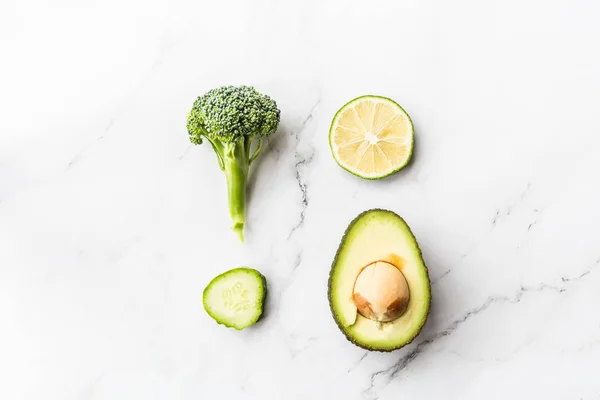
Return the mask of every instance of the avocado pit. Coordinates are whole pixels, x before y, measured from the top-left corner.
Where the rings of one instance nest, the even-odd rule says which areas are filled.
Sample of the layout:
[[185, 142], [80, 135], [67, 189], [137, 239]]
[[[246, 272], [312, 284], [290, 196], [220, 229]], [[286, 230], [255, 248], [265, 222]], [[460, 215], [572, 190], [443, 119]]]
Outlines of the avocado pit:
[[406, 310], [409, 304], [410, 294], [408, 285], [405, 276], [397, 267], [390, 263], [383, 261], [377, 261], [366, 266], [359, 274], [356, 279], [353, 292], [353, 299], [358, 311], [364, 317], [379, 322], [390, 322], [399, 318]]

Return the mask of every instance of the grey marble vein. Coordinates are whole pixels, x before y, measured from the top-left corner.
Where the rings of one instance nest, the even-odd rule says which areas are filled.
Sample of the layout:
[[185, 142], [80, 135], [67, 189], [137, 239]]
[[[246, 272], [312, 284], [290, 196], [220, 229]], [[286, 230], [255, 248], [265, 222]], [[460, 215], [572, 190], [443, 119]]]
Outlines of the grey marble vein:
[[303, 178], [303, 175], [301, 171], [301, 167], [307, 166], [312, 160], [314, 156], [314, 152], [305, 158], [301, 158], [300, 161], [296, 162], [295, 167], [296, 173], [295, 177], [298, 186], [301, 192], [301, 209], [298, 221], [297, 222], [288, 235], [288, 239], [304, 224], [306, 209], [307, 209], [309, 200], [308, 201], [307, 185]]
[[319, 96], [317, 100], [311, 108], [307, 116], [302, 121], [298, 129], [294, 131], [293, 135], [295, 139], [295, 147], [294, 158], [296, 161], [294, 165], [295, 175], [296, 182], [301, 194], [301, 209], [298, 220], [288, 235], [289, 240], [297, 230], [303, 226], [305, 218], [306, 211], [309, 203], [308, 190], [307, 184], [304, 178], [304, 169], [307, 168], [314, 158], [315, 151], [314, 147], [310, 146], [308, 154], [303, 154], [297, 150], [298, 147], [301, 142], [301, 135], [309, 123], [313, 118], [314, 113], [321, 101], [321, 96]]
[[600, 337], [597, 337], [597, 338], [587, 341], [581, 344], [577, 349], [578, 352], [588, 351], [593, 348], [599, 345], [600, 345]]
[[84, 154], [85, 154], [100, 141], [104, 138], [107, 133], [111, 130], [115, 123], [117, 117], [112, 117], [109, 121], [105, 128], [103, 133], [91, 142], [83, 147], [78, 153], [74, 155], [66, 166], [65, 171], [70, 169], [80, 161]]
[[301, 265], [302, 261], [302, 255], [303, 253], [301, 249], [297, 254], [296, 257], [295, 261], [292, 267], [293, 272], [294, 271]]
[[524, 201], [528, 194], [532, 186], [531, 182], [528, 182], [526, 186], [519, 196], [518, 200], [513, 202], [506, 207], [505, 211], [502, 211], [500, 207], [497, 209], [493, 218], [492, 217], [491, 229], [489, 230], [494, 230], [499, 222], [504, 218], [501, 217], [508, 217], [512, 214], [513, 210], [517, 207]]
[[600, 265], [600, 258], [590, 268], [579, 275], [575, 277], [568, 277], [564, 276], [560, 278], [563, 283], [568, 284], [562, 286], [551, 285], [546, 283], [541, 283], [535, 286], [520, 286], [516, 293], [511, 296], [490, 296], [479, 306], [469, 310], [464, 314], [450, 323], [446, 328], [434, 334], [418, 343], [414, 349], [406, 354], [398, 360], [391, 366], [385, 369], [377, 371], [371, 374], [369, 386], [362, 392], [368, 397], [376, 385], [376, 379], [380, 376], [387, 377], [383, 387], [387, 386], [399, 373], [405, 369], [421, 354], [432, 344], [439, 339], [450, 335], [468, 320], [484, 311], [494, 304], [499, 303], [519, 303], [526, 294], [532, 292], [554, 291], [560, 294], [566, 291], [569, 284], [580, 280], [590, 274], [592, 270]]
[[492, 220], [492, 229], [494, 229], [498, 220], [500, 214], [500, 210], [498, 209], [495, 214]]
[[348, 373], [349, 373], [355, 369], [370, 353], [369, 351], [365, 351], [361, 357], [345, 372]]
[[95, 396], [96, 390], [98, 386], [107, 374], [108, 370], [104, 370], [94, 378], [87, 383], [75, 397], [78, 400], [86, 400], [93, 399]]
[[290, 353], [290, 357], [293, 359], [297, 357], [305, 351], [311, 347], [314, 342], [319, 340], [319, 336], [308, 336], [304, 337], [300, 335], [294, 334], [293, 333], [287, 336], [286, 344]]
[[193, 144], [190, 144], [186, 149], [178, 158], [179, 161], [181, 161], [189, 152], [193, 146]]
[[453, 268], [450, 268], [445, 271], [439, 276], [435, 279], [432, 279], [431, 281], [431, 285], [434, 285], [438, 283], [449, 274], [451, 273], [452, 269]]

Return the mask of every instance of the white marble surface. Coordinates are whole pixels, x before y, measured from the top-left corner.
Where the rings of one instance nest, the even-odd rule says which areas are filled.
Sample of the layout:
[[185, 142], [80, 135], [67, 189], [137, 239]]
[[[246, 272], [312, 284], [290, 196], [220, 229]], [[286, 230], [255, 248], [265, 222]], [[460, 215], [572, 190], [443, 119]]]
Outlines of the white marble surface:
[[[379, 0], [228, 1], [166, 0], [137, 1], [5, 0], [0, 4], [0, 392], [1, 400], [298, 399], [600, 399], [600, 246], [600, 117], [600, 4], [592, 0], [505, 1]], [[405, 216], [422, 246], [433, 284], [433, 308], [426, 327], [413, 345], [390, 354], [368, 353], [348, 343], [334, 325], [326, 300], [326, 282], [334, 252], [347, 223], [359, 212], [372, 207], [389, 208]], [[224, 191], [226, 183], [209, 146], [190, 147], [184, 118], [196, 95], [221, 84], [251, 84], [275, 98], [282, 109], [282, 125], [254, 172], [246, 246], [240, 245], [230, 231]], [[378, 182], [362, 181], [341, 170], [330, 156], [326, 136], [333, 113], [346, 101], [365, 92], [392, 96], [409, 111], [417, 128], [417, 149], [413, 165], [394, 177]], [[268, 276], [270, 293], [266, 319], [241, 333], [217, 325], [202, 311], [201, 290], [215, 274], [238, 265], [252, 265]]]

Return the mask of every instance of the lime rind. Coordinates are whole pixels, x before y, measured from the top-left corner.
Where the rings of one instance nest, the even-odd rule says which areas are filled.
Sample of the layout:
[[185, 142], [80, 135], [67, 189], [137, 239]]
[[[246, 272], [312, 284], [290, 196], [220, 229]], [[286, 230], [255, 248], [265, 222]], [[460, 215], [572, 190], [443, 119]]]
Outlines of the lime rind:
[[[414, 126], [412, 120], [407, 112], [395, 101], [387, 97], [375, 95], [364, 95], [355, 98], [349, 101], [338, 110], [335, 115], [330, 126], [328, 138], [331, 152], [334, 159], [339, 166], [348, 172], [363, 179], [370, 180], [377, 180], [385, 178], [398, 172], [408, 165], [412, 157], [415, 139], [414, 136]], [[410, 127], [408, 147], [408, 152], [404, 163], [396, 167], [392, 170], [380, 175], [367, 176], [360, 173], [361, 172], [348, 166], [338, 158], [334, 149], [332, 136], [333, 134], [333, 129], [336, 125], [337, 120], [340, 116], [341, 112], [353, 104], [367, 98], [377, 100], [381, 100], [393, 105], [406, 117], [409, 123]]]

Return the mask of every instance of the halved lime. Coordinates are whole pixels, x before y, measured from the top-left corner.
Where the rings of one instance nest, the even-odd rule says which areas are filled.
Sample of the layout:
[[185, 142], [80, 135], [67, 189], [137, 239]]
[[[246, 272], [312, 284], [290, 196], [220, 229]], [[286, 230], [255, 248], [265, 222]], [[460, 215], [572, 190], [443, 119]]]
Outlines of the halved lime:
[[412, 122], [409, 116], [399, 104], [389, 98], [371, 95], [367, 95], [353, 99], [342, 107], [336, 114], [331, 125], [329, 135], [329, 141], [333, 156], [337, 163], [347, 171], [362, 178], [375, 180], [386, 177], [398, 171], [407, 165], [412, 155], [414, 139], [414, 130]]

